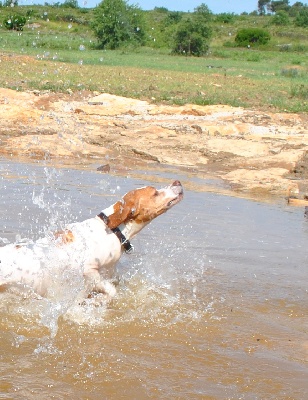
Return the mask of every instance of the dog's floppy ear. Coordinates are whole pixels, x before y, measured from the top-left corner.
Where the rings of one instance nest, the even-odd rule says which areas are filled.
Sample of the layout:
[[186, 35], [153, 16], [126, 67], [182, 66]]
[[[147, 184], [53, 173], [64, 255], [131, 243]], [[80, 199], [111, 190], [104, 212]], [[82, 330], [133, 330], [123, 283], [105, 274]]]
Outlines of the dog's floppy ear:
[[116, 202], [113, 206], [114, 212], [108, 216], [108, 222], [107, 224], [110, 229], [113, 229], [117, 227], [122, 223], [123, 223], [132, 218], [135, 214], [136, 209], [133, 195], [134, 191], [128, 194], [120, 201]]

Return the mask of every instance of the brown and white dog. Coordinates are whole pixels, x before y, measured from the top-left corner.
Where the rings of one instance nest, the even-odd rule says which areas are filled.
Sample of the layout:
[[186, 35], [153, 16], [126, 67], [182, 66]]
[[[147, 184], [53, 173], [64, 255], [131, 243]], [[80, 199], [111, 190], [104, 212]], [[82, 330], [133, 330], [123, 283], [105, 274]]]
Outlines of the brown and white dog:
[[92, 292], [105, 294], [107, 298], [113, 297], [116, 292], [115, 286], [110, 281], [114, 275], [115, 267], [123, 252], [130, 252], [132, 248], [130, 241], [139, 231], [155, 218], [168, 210], [183, 199], [183, 189], [180, 181], [175, 181], [170, 186], [158, 190], [150, 186], [145, 187], [128, 192], [122, 199], [106, 209], [96, 216], [87, 220], [69, 225], [64, 231], [57, 232], [47, 237], [25, 244], [10, 244], [0, 248], [0, 286], [4, 288], [17, 284], [31, 288], [39, 295], [46, 296], [50, 285], [56, 278], [61, 282], [61, 277], [68, 269], [85, 278], [85, 294], [89, 296]]

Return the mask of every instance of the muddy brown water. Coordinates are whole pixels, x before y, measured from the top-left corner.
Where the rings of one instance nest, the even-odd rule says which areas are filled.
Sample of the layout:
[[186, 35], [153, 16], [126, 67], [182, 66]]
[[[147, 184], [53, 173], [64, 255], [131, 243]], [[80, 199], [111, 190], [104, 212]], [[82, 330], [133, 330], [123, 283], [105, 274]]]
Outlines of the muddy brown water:
[[[49, 299], [37, 299], [30, 293], [0, 292], [0, 399], [231, 399], [308, 399], [308, 301], [307, 284], [308, 272], [307, 253], [308, 223], [301, 208], [291, 208], [283, 203], [268, 204], [209, 193], [186, 190], [184, 201], [144, 229], [134, 241], [135, 252], [122, 258], [117, 270], [121, 279], [116, 299], [107, 306], [94, 307], [91, 303], [80, 306], [74, 302], [76, 294], [74, 283], [69, 277], [63, 276], [55, 295]], [[41, 236], [48, 230], [94, 215], [132, 188], [147, 184], [146, 175], [142, 178], [112, 176], [94, 172], [28, 165], [1, 159], [0, 164], [0, 235], [2, 244]], [[189, 182], [187, 177], [173, 173], [164, 177]]]

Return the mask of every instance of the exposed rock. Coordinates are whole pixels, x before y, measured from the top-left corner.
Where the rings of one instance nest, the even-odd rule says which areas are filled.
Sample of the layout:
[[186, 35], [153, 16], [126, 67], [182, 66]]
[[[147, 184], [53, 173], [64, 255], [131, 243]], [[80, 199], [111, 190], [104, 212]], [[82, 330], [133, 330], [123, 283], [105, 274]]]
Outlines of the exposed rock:
[[78, 159], [80, 163], [90, 163], [108, 156], [113, 162], [112, 169], [120, 168], [129, 161], [131, 165], [144, 161], [144, 168], [151, 163], [157, 163], [160, 168], [165, 164], [181, 167], [189, 168], [189, 172], [202, 178], [225, 181], [237, 192], [249, 192], [262, 191], [282, 195], [289, 191], [307, 191], [306, 182], [308, 175], [308, 156], [307, 115], [279, 113], [267, 113], [221, 105], [209, 106], [186, 105], [181, 107], [151, 104], [145, 101], [123, 98], [105, 93], [94, 96], [90, 93], [62, 94], [31, 92], [18, 92], [7, 89], [0, 89], [0, 153], [32, 158], [47, 157], [55, 160], [62, 159]]

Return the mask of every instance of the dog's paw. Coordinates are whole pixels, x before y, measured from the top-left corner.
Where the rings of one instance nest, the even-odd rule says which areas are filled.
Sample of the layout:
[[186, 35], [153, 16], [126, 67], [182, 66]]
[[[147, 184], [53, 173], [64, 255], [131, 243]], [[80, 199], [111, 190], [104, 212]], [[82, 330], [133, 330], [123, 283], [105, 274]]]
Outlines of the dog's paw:
[[103, 283], [104, 288], [104, 292], [102, 292], [111, 298], [113, 298], [116, 294], [116, 289], [113, 283], [107, 281]]

